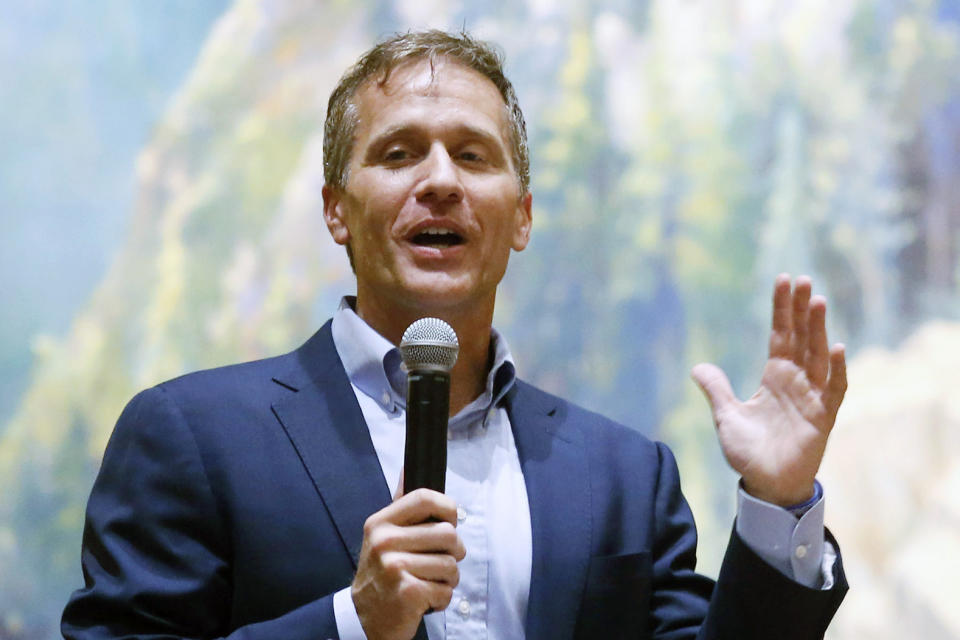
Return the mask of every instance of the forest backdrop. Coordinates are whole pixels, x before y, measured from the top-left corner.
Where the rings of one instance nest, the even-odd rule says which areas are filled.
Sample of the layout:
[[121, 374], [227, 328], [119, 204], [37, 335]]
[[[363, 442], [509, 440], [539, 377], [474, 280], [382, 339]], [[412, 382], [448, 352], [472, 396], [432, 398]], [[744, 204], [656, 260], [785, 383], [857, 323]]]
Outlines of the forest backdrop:
[[687, 376], [691, 364], [709, 359], [726, 369], [743, 396], [754, 391], [763, 359], [771, 283], [777, 272], [810, 273], [830, 302], [830, 333], [849, 345], [851, 385], [822, 473], [828, 497], [828, 523], [840, 539], [853, 588], [828, 637], [835, 640], [960, 636], [960, 403], [955, 362], [960, 352], [960, 3], [955, 0], [536, 0], [471, 3], [448, 0], [273, 0], [65, 3], [42, 0], [4, 11], [0, 27], [0, 260], [3, 290], [0, 337], [0, 638], [56, 638], [59, 612], [71, 590], [80, 586], [79, 547], [84, 505], [112, 424], [135, 391], [186, 371], [288, 351], [306, 339], [354, 286], [344, 254], [327, 236], [320, 210], [322, 124], [327, 95], [346, 65], [379, 36], [418, 27], [462, 28], [500, 44], [527, 118], [531, 141], [534, 229], [530, 248], [514, 257], [499, 296], [496, 323], [508, 337], [522, 376], [672, 445], [701, 530], [700, 570], [715, 574], [733, 516], [735, 479], [720, 456], [706, 404]]

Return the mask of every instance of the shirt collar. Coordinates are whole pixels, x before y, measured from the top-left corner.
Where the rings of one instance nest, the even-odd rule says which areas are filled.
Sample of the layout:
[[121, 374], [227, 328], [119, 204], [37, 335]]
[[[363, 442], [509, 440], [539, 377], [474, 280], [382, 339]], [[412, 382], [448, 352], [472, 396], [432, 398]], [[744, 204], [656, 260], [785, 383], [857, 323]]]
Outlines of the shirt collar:
[[[402, 362], [399, 350], [358, 316], [354, 310], [356, 300], [355, 296], [344, 296], [333, 318], [331, 331], [335, 346], [351, 383], [376, 402], [388, 413], [396, 413], [405, 408], [406, 398], [406, 374], [401, 367]], [[492, 365], [489, 370], [484, 391], [450, 420], [451, 429], [482, 413], [485, 425], [489, 410], [499, 405], [516, 380], [515, 367], [506, 341], [498, 331], [491, 328], [491, 339]]]

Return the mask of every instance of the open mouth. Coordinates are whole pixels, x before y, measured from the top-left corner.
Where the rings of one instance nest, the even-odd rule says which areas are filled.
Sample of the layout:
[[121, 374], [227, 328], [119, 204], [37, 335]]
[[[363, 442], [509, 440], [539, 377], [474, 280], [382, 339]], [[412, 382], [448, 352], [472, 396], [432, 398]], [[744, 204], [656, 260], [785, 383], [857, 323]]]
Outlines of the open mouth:
[[428, 228], [411, 237], [411, 242], [419, 246], [439, 248], [445, 248], [455, 246], [463, 243], [464, 239], [458, 234], [450, 229], [440, 228]]

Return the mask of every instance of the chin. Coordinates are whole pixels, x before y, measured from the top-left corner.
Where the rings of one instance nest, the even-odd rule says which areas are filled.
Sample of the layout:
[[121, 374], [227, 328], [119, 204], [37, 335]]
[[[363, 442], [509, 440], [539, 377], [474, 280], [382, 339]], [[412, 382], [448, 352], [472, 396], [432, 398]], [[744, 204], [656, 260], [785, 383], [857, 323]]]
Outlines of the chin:
[[408, 287], [406, 298], [411, 302], [413, 307], [424, 310], [433, 309], [439, 310], [471, 307], [483, 302], [486, 296], [479, 294], [470, 287], [461, 284], [448, 282], [439, 287], [435, 281], [429, 285], [415, 286]]

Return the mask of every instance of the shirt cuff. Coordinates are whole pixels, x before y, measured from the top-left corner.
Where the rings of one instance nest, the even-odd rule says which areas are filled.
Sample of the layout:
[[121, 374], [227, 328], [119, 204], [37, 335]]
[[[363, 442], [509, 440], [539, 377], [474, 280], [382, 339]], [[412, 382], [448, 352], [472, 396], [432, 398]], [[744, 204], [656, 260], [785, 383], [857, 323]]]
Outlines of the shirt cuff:
[[809, 588], [829, 588], [832, 575], [832, 564], [822, 567], [824, 556], [824, 501], [822, 496], [799, 517], [789, 510], [753, 497], [740, 487], [738, 493], [738, 511], [736, 530], [741, 539], [764, 560], [787, 577]]
[[340, 640], [367, 640], [366, 636], [359, 619], [351, 593], [351, 587], [349, 586], [333, 594], [333, 601], [334, 613], [338, 634]]

